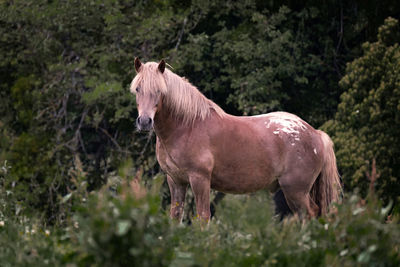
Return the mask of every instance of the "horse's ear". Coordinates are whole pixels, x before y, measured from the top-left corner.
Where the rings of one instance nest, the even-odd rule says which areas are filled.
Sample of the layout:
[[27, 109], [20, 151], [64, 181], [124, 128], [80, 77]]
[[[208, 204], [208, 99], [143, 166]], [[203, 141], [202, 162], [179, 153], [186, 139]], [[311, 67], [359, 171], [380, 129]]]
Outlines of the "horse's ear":
[[165, 61], [162, 59], [159, 64], [158, 67], [159, 70], [162, 74], [164, 72], [165, 68]]
[[141, 69], [142, 64], [138, 57], [136, 57], [134, 61], [135, 69], [137, 73], [139, 73]]

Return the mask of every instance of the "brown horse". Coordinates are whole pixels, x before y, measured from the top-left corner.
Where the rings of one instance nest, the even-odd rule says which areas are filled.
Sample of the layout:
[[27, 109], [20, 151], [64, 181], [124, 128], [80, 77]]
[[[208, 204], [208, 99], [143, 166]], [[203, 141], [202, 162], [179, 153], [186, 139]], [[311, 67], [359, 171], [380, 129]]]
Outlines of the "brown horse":
[[330, 203], [338, 200], [341, 188], [332, 141], [324, 132], [315, 129], [295, 115], [283, 112], [275, 112], [262, 115], [237, 117], [227, 114], [216, 104], [207, 98], [185, 79], [166, 69], [163, 59], [160, 63], [150, 62], [143, 64], [136, 57], [135, 66], [137, 74], [130, 86], [131, 93], [135, 93], [138, 111], [137, 126], [139, 130], [154, 130], [157, 136], [156, 147], [157, 159], [161, 167], [166, 173], [171, 195], [171, 205], [170, 214], [172, 218], [181, 219], [187, 186], [190, 185], [195, 197], [197, 215], [209, 221], [210, 215], [210, 188], [223, 192], [239, 194], [253, 192], [264, 188], [274, 191], [281, 189], [288, 205], [292, 211], [300, 215], [306, 212], [311, 217], [327, 212]]

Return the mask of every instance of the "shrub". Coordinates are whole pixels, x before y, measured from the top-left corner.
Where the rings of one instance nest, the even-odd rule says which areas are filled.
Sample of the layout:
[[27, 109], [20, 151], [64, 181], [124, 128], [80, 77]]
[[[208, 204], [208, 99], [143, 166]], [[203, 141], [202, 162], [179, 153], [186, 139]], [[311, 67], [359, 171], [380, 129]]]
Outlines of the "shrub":
[[[349, 196], [329, 214], [319, 218], [301, 221], [294, 216], [281, 221], [274, 215], [272, 202], [268, 194], [264, 192], [245, 196], [228, 195], [217, 208], [216, 217], [206, 226], [193, 217], [191, 225], [183, 225], [170, 220], [165, 212], [160, 207], [160, 189], [162, 182], [161, 176], [156, 176], [153, 180], [153, 187], [146, 189], [135, 179], [131, 182], [120, 182], [122, 177], [128, 176], [122, 172], [114, 184], [109, 184], [98, 191], [87, 196], [87, 200], [69, 210], [68, 225], [47, 227], [40, 220], [27, 218], [22, 210], [18, 215], [8, 211], [0, 220], [0, 266], [48, 265], [97, 266], [208, 266], [325, 266], [329, 265], [358, 266], [370, 265], [375, 266], [400, 266], [400, 226], [398, 217], [388, 216], [391, 206], [382, 206], [372, 193], [365, 200], [355, 195]], [[4, 194], [0, 194], [0, 203], [4, 203]]]
[[343, 204], [337, 206], [337, 211], [327, 216], [302, 222], [292, 217], [279, 222], [273, 215], [269, 198], [263, 192], [254, 196], [228, 196], [223, 202], [218, 211], [219, 216], [216, 220], [212, 221], [208, 229], [200, 231], [194, 227], [186, 227], [175, 232], [176, 238], [180, 240], [179, 246], [175, 248], [173, 266], [222, 266], [267, 266], [271, 265], [286, 266], [318, 266], [337, 265], [354, 266], [367, 264], [371, 265], [398, 266], [400, 262], [400, 230], [397, 218], [390, 222], [386, 221], [390, 206], [382, 207], [377, 200], [371, 198], [367, 201], [361, 199], [355, 195], [346, 198]]
[[153, 266], [168, 265], [173, 255], [173, 246], [171, 246], [171, 227], [169, 218], [160, 208], [160, 199], [157, 193], [148, 193], [141, 187], [136, 184], [122, 183], [116, 195], [106, 187], [101, 191], [90, 196], [87, 204], [82, 206], [73, 217], [71, 221], [71, 242], [77, 247], [76, 261], [83, 265], [92, 264], [103, 266]]

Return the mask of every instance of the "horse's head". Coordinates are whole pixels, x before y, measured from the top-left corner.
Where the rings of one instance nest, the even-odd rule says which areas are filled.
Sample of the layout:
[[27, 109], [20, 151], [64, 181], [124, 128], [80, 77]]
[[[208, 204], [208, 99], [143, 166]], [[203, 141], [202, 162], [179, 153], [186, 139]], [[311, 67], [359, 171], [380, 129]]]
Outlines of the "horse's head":
[[137, 74], [133, 81], [132, 81], [130, 89], [132, 93], [136, 94], [136, 100], [138, 112], [138, 117], [136, 121], [137, 127], [140, 131], [150, 131], [153, 127], [154, 121], [154, 117], [161, 105], [162, 97], [163, 93], [165, 93], [167, 89], [163, 75], [165, 68], [165, 63], [162, 59], [160, 63], [149, 62], [143, 65], [137, 57], [134, 63]]

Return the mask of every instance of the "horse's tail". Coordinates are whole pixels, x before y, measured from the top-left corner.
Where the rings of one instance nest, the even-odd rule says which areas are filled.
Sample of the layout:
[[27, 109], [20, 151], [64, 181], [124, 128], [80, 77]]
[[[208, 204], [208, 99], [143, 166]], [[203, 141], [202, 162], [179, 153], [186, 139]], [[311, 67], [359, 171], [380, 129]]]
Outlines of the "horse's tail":
[[337, 167], [335, 153], [334, 155], [333, 143], [330, 137], [324, 132], [318, 130], [323, 144], [323, 167], [319, 176], [313, 186], [311, 190], [311, 196], [314, 201], [319, 206], [320, 214], [324, 214], [328, 212], [329, 205], [333, 202], [339, 202], [342, 192], [342, 188], [340, 178]]

